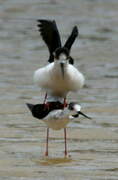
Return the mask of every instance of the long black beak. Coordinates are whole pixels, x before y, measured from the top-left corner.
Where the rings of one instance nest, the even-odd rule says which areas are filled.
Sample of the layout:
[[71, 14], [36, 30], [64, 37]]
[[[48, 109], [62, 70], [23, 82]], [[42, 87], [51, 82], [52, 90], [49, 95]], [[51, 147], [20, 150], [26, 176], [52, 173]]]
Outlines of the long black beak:
[[76, 118], [79, 117], [80, 114], [85, 117], [89, 119], [93, 119], [92, 118], [86, 115], [80, 111], [78, 112], [76, 112], [78, 113], [72, 116]]
[[79, 110], [79, 114], [80, 114], [89, 119], [93, 119], [92, 118], [86, 115], [80, 111]]
[[63, 78], [64, 78], [64, 63], [62, 61], [60, 64], [61, 68], [61, 70]]

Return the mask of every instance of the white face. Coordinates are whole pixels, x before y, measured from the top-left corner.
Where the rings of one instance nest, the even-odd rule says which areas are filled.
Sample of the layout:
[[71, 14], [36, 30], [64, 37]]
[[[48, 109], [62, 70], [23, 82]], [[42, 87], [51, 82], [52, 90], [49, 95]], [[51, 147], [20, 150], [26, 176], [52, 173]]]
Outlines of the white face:
[[68, 60], [66, 55], [62, 53], [63, 54], [60, 54], [58, 59], [55, 59], [55, 63], [56, 61], [59, 65], [61, 63], [65, 64], [69, 61]]
[[62, 60], [66, 60], [67, 58], [65, 54], [60, 54], [59, 59]]
[[68, 62], [67, 56], [63, 53], [60, 54], [58, 59], [55, 58], [55, 64], [59, 67], [60, 67], [61, 72], [63, 79], [65, 75], [65, 72]]
[[74, 105], [74, 109], [77, 113], [78, 112], [81, 110], [81, 106], [77, 104]]
[[67, 56], [64, 54], [60, 54], [58, 61], [58, 63], [63, 64], [65, 66], [68, 62]]

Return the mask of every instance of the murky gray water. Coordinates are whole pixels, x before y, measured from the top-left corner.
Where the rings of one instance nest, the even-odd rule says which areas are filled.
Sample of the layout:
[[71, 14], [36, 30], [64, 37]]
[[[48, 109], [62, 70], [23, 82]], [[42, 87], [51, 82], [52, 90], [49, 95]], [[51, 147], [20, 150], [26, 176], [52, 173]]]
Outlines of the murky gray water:
[[[0, 105], [0, 180], [25, 180], [66, 179], [70, 180], [74, 179], [85, 180], [118, 180], [118, 58], [118, 1], [116, 0], [64, 0], [1, 0], [0, 3]], [[63, 152], [64, 148], [63, 135], [63, 130], [59, 131], [51, 131], [49, 148], [50, 154], [49, 158], [44, 158], [46, 128], [45, 125], [32, 117], [25, 105], [26, 102], [35, 103], [43, 101], [44, 94], [40, 92], [38, 88], [34, 86], [32, 78], [34, 70], [46, 64], [48, 53], [47, 49], [40, 36], [37, 30], [36, 23], [36, 18], [41, 18], [56, 19], [59, 28], [64, 42], [71, 31], [72, 27], [76, 24], [79, 28], [80, 36], [74, 45], [71, 53], [76, 60], [76, 65], [84, 74], [86, 78], [86, 86], [81, 90], [79, 94], [70, 94], [69, 99], [78, 100], [82, 106], [84, 112], [93, 117], [92, 121], [81, 118], [69, 124], [68, 129], [68, 142], [69, 158], [64, 158]]]

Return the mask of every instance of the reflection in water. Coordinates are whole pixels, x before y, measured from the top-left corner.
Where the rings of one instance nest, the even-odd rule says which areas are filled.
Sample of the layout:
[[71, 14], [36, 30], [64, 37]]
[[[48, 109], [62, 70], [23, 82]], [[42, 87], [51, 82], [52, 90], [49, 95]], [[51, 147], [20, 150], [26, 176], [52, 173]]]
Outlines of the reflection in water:
[[64, 157], [66, 158], [49, 158], [45, 157], [42, 159], [38, 160], [34, 160], [34, 163], [35, 161], [37, 165], [41, 165], [46, 166], [51, 165], [55, 165], [67, 163], [67, 164], [73, 162], [71, 161], [75, 161], [70, 158]]

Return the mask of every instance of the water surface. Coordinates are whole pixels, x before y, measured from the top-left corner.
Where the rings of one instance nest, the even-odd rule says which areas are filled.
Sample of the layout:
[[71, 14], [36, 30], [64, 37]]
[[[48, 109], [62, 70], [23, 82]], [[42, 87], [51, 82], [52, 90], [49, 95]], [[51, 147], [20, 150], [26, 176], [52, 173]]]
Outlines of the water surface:
[[[31, 180], [60, 179], [99, 180], [118, 180], [118, 100], [118, 62], [117, 58], [118, 48], [118, 4], [117, 0], [72, 0], [28, 0], [1, 0], [0, 3], [0, 101], [1, 105], [0, 112], [0, 180]], [[79, 26], [79, 37], [74, 44], [71, 52], [76, 62], [76, 66], [86, 76], [86, 84], [79, 94], [70, 94], [67, 100], [76, 100], [82, 105], [82, 111], [86, 113], [94, 119], [90, 120], [81, 118], [70, 123], [67, 130], [69, 157], [64, 158], [64, 151], [63, 130], [59, 131], [50, 131], [49, 155], [48, 159], [44, 157], [46, 129], [46, 125], [33, 118], [26, 107], [25, 103], [38, 103], [43, 101], [44, 93], [41, 93], [38, 88], [34, 86], [32, 78], [34, 70], [46, 64], [48, 57], [48, 51], [37, 30], [36, 21], [39, 18], [55, 19], [62, 36], [62, 42], [64, 43], [74, 25]]]

